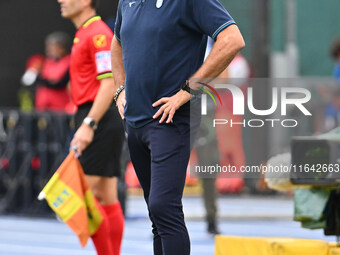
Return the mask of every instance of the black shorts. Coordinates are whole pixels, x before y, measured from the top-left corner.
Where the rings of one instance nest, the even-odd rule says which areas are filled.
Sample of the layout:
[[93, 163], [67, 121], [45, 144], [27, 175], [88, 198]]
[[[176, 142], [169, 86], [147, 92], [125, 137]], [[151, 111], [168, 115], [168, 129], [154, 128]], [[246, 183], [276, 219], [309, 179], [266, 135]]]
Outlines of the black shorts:
[[[82, 155], [79, 159], [86, 175], [94, 175], [104, 177], [119, 177], [121, 172], [120, 165], [120, 160], [123, 142], [125, 138], [124, 128], [123, 130], [122, 120], [115, 106], [111, 106], [99, 122], [97, 130], [95, 130], [93, 142], [83, 151]], [[92, 106], [92, 102], [90, 103], [86, 103], [78, 107], [78, 111], [75, 115], [75, 126], [77, 130], [80, 127], [84, 119], [88, 114]]]

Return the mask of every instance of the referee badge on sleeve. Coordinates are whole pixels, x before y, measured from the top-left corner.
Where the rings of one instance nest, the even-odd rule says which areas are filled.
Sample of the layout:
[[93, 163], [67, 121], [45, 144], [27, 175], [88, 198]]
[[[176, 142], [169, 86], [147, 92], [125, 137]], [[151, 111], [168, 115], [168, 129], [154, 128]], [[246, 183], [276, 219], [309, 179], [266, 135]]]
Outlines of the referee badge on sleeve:
[[102, 52], [97, 52], [95, 55], [97, 69], [97, 73], [99, 74], [107, 72], [111, 72], [111, 52], [109, 51], [100, 51]]
[[102, 48], [107, 46], [107, 42], [106, 37], [105, 35], [95, 35], [93, 38], [93, 42], [96, 48]]

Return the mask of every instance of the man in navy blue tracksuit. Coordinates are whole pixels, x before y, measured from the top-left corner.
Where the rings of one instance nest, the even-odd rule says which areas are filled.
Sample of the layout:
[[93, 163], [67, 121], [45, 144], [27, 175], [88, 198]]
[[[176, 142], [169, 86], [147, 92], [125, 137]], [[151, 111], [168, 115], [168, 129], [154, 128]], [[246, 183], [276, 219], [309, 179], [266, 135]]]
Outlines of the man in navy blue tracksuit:
[[[119, 4], [115, 29], [115, 37], [112, 42], [112, 67], [116, 85], [115, 101], [120, 113], [125, 122], [131, 159], [142, 187], [152, 223], [154, 238], [154, 255], [190, 255], [190, 242], [184, 219], [182, 207], [182, 197], [190, 151], [190, 100], [193, 102], [197, 93], [197, 79], [215, 77], [225, 69], [240, 49], [244, 48], [244, 41], [234, 21], [222, 5], [216, 0], [120, 0]], [[208, 35], [213, 38], [216, 42], [206, 62], [202, 66]]]

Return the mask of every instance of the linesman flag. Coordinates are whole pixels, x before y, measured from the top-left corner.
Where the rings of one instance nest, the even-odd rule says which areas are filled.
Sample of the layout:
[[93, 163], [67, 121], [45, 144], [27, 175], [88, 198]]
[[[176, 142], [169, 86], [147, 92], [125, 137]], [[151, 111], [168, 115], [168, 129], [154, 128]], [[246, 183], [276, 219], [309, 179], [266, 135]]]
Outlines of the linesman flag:
[[90, 236], [94, 234], [98, 229], [103, 220], [103, 216], [98, 208], [94, 197], [86, 182], [85, 175], [79, 161], [75, 156], [75, 152], [72, 150], [56, 172], [49, 181], [39, 195], [38, 199], [41, 200], [45, 198], [51, 208], [73, 231], [79, 238], [82, 247], [85, 247]]

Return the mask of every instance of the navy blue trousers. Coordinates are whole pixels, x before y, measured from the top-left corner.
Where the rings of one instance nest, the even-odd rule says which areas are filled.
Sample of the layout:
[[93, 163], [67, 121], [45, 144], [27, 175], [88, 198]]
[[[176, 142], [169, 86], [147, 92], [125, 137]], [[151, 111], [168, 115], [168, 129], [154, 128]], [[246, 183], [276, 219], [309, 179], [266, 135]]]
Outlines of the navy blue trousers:
[[154, 255], [190, 255], [190, 242], [188, 232], [184, 220], [184, 216], [182, 208], [182, 198], [185, 181], [188, 162], [190, 155], [190, 120], [188, 111], [177, 111], [174, 117], [173, 123], [167, 124], [159, 124], [159, 120], [155, 120], [140, 128], [134, 128], [126, 123], [126, 130], [128, 134], [128, 143], [131, 159], [142, 188], [144, 192], [144, 196], [149, 212], [149, 216], [152, 222], [152, 231], [154, 235]]

